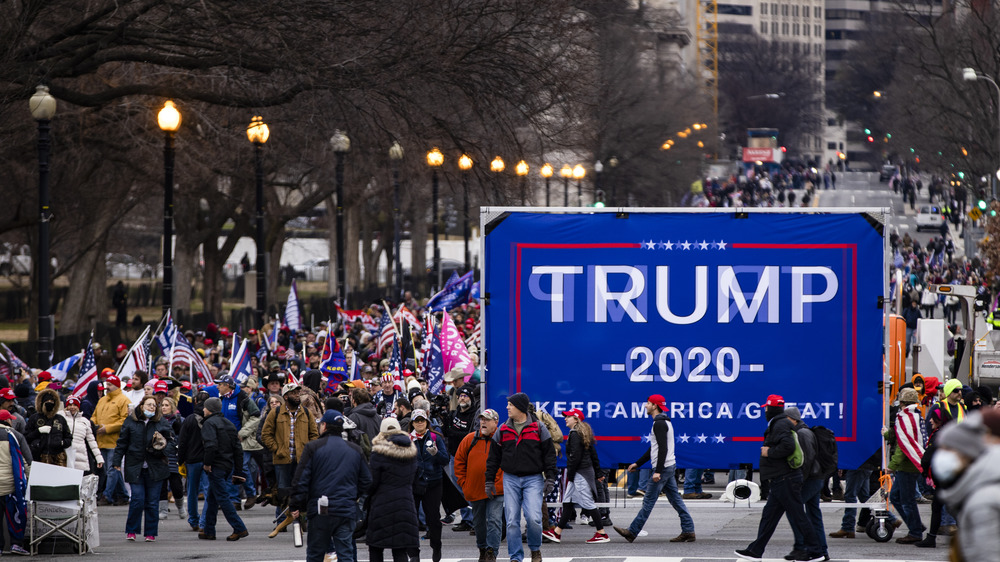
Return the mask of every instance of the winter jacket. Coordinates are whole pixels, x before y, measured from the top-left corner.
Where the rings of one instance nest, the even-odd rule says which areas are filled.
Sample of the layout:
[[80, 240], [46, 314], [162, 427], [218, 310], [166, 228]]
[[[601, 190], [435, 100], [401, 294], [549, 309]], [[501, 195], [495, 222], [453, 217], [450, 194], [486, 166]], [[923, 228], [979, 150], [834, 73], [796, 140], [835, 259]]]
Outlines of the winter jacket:
[[380, 430], [381, 419], [376, 410], [375, 405], [371, 402], [367, 402], [359, 405], [353, 408], [347, 417], [353, 421], [361, 431], [367, 435], [371, 441], [379, 434]]
[[204, 466], [211, 466], [214, 473], [219, 476], [231, 474], [238, 475], [243, 475], [243, 453], [236, 428], [224, 414], [218, 413], [204, 418], [201, 429], [201, 434], [204, 450], [203, 460]]
[[26, 439], [23, 435], [5, 424], [0, 423], [0, 495], [10, 495], [14, 493], [15, 489], [15, 479], [13, 471], [13, 462], [12, 454], [10, 450], [10, 443], [9, 436], [13, 434], [24, 459], [24, 464], [20, 469], [27, 469], [33, 461]]
[[456, 451], [464, 437], [475, 430], [476, 418], [479, 411], [473, 404], [468, 409], [464, 411], [459, 408], [450, 413], [444, 425], [443, 432], [446, 437], [449, 451]]
[[[454, 470], [456, 481], [462, 489], [466, 500], [470, 502], [488, 499], [485, 491], [486, 475], [486, 468], [490, 450], [497, 445], [490, 436], [482, 436], [479, 430], [465, 436], [460, 443], [455, 453]], [[503, 495], [503, 470], [498, 470], [494, 479], [494, 483], [497, 495]]]
[[183, 424], [183, 418], [176, 412], [170, 417], [164, 417], [164, 420], [170, 425], [172, 432], [172, 447], [169, 448], [167, 457], [170, 473], [174, 474], [179, 472], [179, 463], [177, 454], [178, 438], [180, 430]]
[[204, 454], [203, 442], [201, 434], [201, 428], [203, 424], [203, 416], [196, 413], [184, 419], [179, 433], [178, 442], [178, 461], [181, 465], [189, 463], [194, 464], [203, 462]]
[[248, 398], [246, 394], [238, 390], [234, 390], [226, 396], [219, 396], [222, 403], [222, 414], [239, 430], [242, 426], [244, 418], [243, 411], [252, 416], [259, 416], [260, 412], [256, 404]]
[[528, 422], [519, 435], [514, 428], [513, 422], [509, 419], [497, 429], [492, 438], [498, 446], [491, 448], [486, 471], [486, 480], [494, 480], [498, 471], [518, 476], [525, 476], [544, 473], [546, 480], [554, 480], [556, 476], [556, 454], [549, 431], [536, 417], [528, 414]]
[[361, 491], [370, 489], [372, 480], [360, 447], [344, 440], [338, 435], [327, 433], [322, 437], [304, 445], [294, 480], [294, 486], [291, 504], [296, 509], [307, 513], [308, 517], [314, 517], [318, 512], [317, 500], [324, 495], [328, 497], [328, 516], [356, 518], [357, 512], [357, 500]]
[[786, 414], [781, 413], [770, 420], [766, 429], [762, 446], [769, 447], [767, 456], [760, 456], [760, 477], [763, 481], [787, 476], [796, 472], [801, 472], [801, 469], [793, 469], [789, 466], [787, 458], [793, 454], [795, 450], [794, 440], [792, 436], [793, 426], [792, 421], [788, 419]]
[[990, 445], [963, 473], [951, 487], [938, 489], [937, 493], [948, 509], [957, 518], [959, 533], [958, 540], [960, 553], [967, 562], [1000, 562], [1000, 472], [996, 468], [1000, 463], [1000, 445]]
[[[446, 440], [438, 433], [428, 429], [421, 437], [414, 432], [410, 432], [410, 438], [414, 443], [417, 450], [417, 477], [422, 479], [429, 485], [433, 485], [444, 477], [443, 467], [447, 466], [450, 461]], [[427, 449], [432, 442], [438, 451], [434, 455], [430, 454]]]
[[[261, 431], [262, 444], [272, 453], [272, 464], [291, 464], [292, 460], [290, 451], [291, 437], [291, 415], [286, 405], [281, 405], [278, 409], [269, 412]], [[295, 460], [301, 459], [306, 444], [318, 438], [318, 429], [317, 424], [309, 410], [300, 406], [297, 410], [295, 425]]]
[[61, 401], [58, 393], [54, 390], [46, 388], [36, 395], [35, 413], [28, 420], [25, 437], [29, 444], [33, 457], [37, 458], [43, 455], [58, 455], [73, 445], [73, 436], [65, 419], [59, 411]]
[[258, 451], [263, 449], [263, 447], [256, 438], [257, 430], [261, 422], [260, 415], [251, 416], [245, 412], [243, 413], [244, 421], [241, 428], [239, 428], [238, 433], [243, 451]]
[[111, 387], [110, 391], [98, 401], [91, 419], [97, 428], [103, 425], [106, 431], [103, 435], [95, 431], [98, 445], [100, 449], [115, 449], [124, 421], [128, 418], [131, 403], [118, 387]]
[[[172, 447], [172, 430], [157, 408], [155, 416], [147, 420], [139, 410], [135, 410], [126, 419], [122, 425], [112, 459], [112, 466], [121, 468], [123, 459], [125, 460], [124, 473], [125, 481], [129, 483], [141, 483], [141, 471], [147, 467], [150, 479], [155, 482], [169, 478], [168, 448]], [[163, 449], [157, 450], [153, 448], [154, 434], [158, 432], [165, 438], [167, 445]]]
[[72, 437], [72, 445], [67, 451], [67, 467], [90, 472], [91, 468], [87, 449], [94, 455], [97, 463], [105, 462], [96, 441], [90, 420], [85, 417], [81, 411], [74, 416], [65, 413]]
[[822, 478], [818, 457], [818, 444], [815, 435], [809, 426], [800, 420], [794, 428], [803, 452], [803, 463], [801, 469], [805, 480]]
[[593, 446], [589, 447], [585, 447], [581, 436], [577, 430], [570, 430], [566, 446], [567, 463], [566, 472], [566, 481], [571, 483], [577, 474], [581, 474], [590, 483], [592, 487], [596, 487], [596, 472], [600, 470], [595, 451]]
[[416, 467], [416, 448], [406, 433], [394, 430], [377, 435], [373, 442], [370, 466], [372, 481], [369, 493], [368, 520], [366, 545], [377, 548], [414, 548], [419, 546], [419, 527], [412, 488]]

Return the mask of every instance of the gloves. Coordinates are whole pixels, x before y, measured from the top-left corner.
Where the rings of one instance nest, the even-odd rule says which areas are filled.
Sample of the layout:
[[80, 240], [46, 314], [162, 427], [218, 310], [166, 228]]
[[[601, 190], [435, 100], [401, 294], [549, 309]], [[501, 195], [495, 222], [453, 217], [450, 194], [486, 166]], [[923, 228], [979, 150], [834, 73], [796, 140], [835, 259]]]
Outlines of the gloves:
[[496, 490], [495, 483], [491, 481], [485, 484], [485, 491], [489, 499], [495, 498], [496, 494]]
[[554, 491], [555, 487], [555, 481], [552, 479], [546, 479], [544, 487], [544, 495], [549, 495]]
[[432, 441], [426, 448], [426, 451], [429, 455], [434, 456], [438, 455], [438, 450]]

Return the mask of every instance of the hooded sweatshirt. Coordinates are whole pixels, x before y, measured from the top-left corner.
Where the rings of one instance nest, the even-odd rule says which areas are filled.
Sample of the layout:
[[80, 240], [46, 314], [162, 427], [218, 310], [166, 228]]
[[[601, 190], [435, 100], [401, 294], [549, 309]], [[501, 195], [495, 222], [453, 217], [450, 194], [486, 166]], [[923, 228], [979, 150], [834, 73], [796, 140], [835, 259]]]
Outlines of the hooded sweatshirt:
[[991, 445], [965, 471], [951, 487], [938, 489], [938, 493], [951, 512], [957, 514], [959, 530], [959, 547], [964, 560], [980, 562], [1000, 562], [1000, 471], [995, 470], [1000, 463], [1000, 445]]

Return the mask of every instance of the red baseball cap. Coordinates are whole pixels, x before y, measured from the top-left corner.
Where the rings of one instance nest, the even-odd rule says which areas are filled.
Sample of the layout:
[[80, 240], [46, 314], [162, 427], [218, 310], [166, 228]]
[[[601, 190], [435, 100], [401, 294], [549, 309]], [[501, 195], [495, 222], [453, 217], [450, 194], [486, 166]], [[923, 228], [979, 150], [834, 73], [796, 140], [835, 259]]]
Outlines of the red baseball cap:
[[648, 402], [658, 406], [662, 412], [667, 412], [666, 401], [664, 396], [657, 394], [649, 395]]
[[71, 404], [75, 404], [78, 408], [81, 404], [81, 402], [79, 398], [75, 396], [69, 396], [66, 400], [65, 404], [67, 406]]
[[182, 381], [181, 384], [182, 389], [186, 391], [190, 391], [191, 389], [191, 383], [188, 381]]
[[154, 385], [154, 393], [160, 393], [158, 392], [168, 393], [169, 389], [168, 388], [168, 383], [163, 380], [158, 380]]
[[107, 387], [112, 385], [118, 388], [121, 388], [121, 382], [118, 376], [113, 373], [106, 378], [105, 382]]
[[119, 352], [121, 352], [127, 350], [127, 346], [123, 343], [121, 343], [116, 347], [116, 351]]
[[579, 420], [582, 421], [585, 419], [583, 412], [579, 408], [575, 408], [560, 413], [565, 417], [574, 416]]
[[773, 394], [768, 396], [766, 401], [765, 406], [772, 407], [784, 407], [785, 402], [782, 396]]
[[255, 335], [258, 333], [256, 329], [251, 329], [248, 331], [248, 335]]
[[3, 388], [5, 389], [0, 390], [0, 399], [5, 400], [15, 400], [16, 396], [12, 389], [8, 388]]
[[40, 381], [51, 381], [52, 379], [52, 374], [47, 371], [41, 371], [37, 376], [37, 380]]
[[214, 344], [214, 341], [210, 338], [205, 338], [204, 342], [206, 346], [210, 346]]
[[13, 419], [13, 417], [9, 411], [5, 410], [0, 410], [0, 421], [9, 421]]
[[227, 337], [231, 335], [231, 334], [228, 328], [223, 327], [219, 329], [219, 334], [224, 337]]

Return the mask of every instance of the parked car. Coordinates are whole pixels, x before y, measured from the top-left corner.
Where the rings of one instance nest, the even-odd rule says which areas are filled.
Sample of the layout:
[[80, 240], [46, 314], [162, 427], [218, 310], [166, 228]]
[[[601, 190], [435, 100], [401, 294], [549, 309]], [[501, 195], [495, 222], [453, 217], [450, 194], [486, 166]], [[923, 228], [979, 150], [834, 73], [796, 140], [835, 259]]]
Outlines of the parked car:
[[924, 228], [938, 230], [947, 218], [942, 214], [940, 208], [935, 206], [925, 205], [920, 207], [916, 219], [916, 227], [918, 232]]
[[895, 175], [896, 171], [896, 166], [887, 164], [880, 167], [879, 182], [887, 182]]
[[121, 253], [108, 253], [106, 256], [106, 266], [108, 278], [117, 279], [144, 279], [154, 277], [155, 271], [154, 266], [142, 262], [130, 255]]

